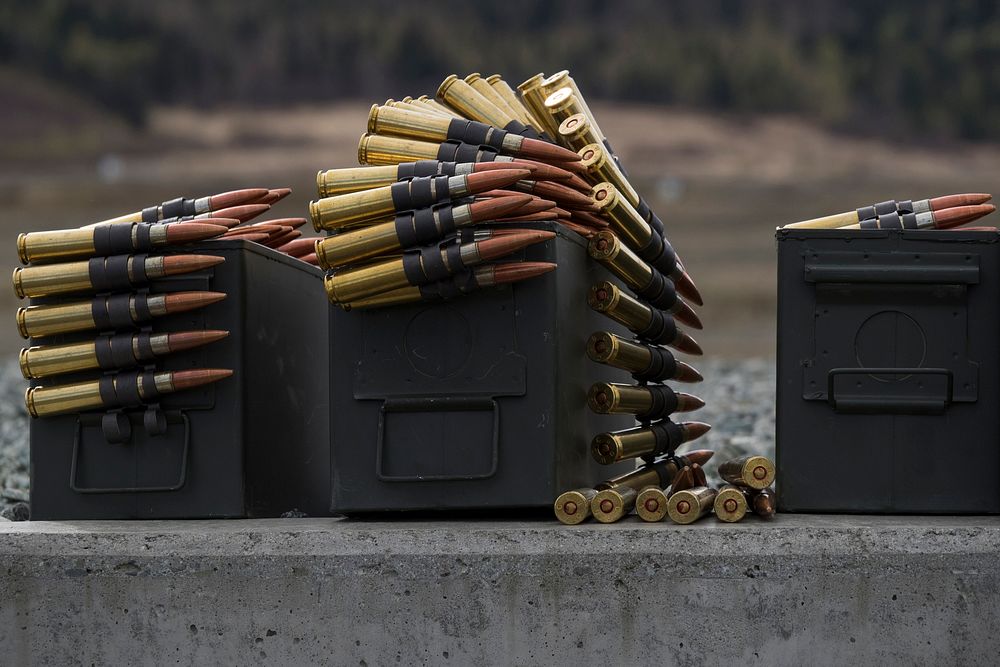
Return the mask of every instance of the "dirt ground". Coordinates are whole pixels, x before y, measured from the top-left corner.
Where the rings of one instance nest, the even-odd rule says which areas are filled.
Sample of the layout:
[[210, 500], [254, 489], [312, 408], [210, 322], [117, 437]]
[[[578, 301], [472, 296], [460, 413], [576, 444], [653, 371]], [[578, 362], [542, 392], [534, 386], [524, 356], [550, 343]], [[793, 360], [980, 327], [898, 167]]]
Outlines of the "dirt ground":
[[[594, 111], [628, 169], [633, 181], [667, 225], [669, 236], [706, 298], [702, 315], [707, 328], [695, 336], [711, 356], [726, 357], [773, 356], [775, 308], [774, 227], [786, 222], [844, 210], [890, 198], [913, 199], [961, 191], [994, 191], [1000, 181], [1000, 145], [924, 146], [918, 140], [906, 145], [834, 136], [798, 119], [781, 117], [729, 118], [663, 108], [594, 104]], [[316, 170], [356, 164], [356, 143], [363, 130], [369, 103], [358, 102], [331, 106], [275, 110], [202, 112], [186, 109], [162, 109], [154, 113], [148, 130], [140, 135], [116, 127], [110, 150], [58, 156], [59, 150], [46, 150], [41, 158], [22, 151], [0, 156], [0, 266], [16, 267], [15, 237], [21, 231], [79, 226], [181, 195], [194, 196], [247, 186], [293, 187], [295, 193], [273, 209], [274, 217], [305, 215], [308, 199], [315, 197], [314, 180]], [[19, 303], [9, 288], [0, 292], [0, 357], [13, 353], [23, 345], [14, 325], [14, 311]], [[60, 127], [61, 135], [103, 136], [85, 122], [79, 127]], [[37, 139], [50, 149], [49, 135]]]

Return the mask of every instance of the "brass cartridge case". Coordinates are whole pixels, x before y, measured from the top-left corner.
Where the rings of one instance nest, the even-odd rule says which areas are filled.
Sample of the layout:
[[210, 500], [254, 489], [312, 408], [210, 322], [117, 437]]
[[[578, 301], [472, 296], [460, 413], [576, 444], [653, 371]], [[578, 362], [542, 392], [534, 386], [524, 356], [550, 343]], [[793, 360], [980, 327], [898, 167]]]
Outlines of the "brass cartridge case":
[[[647, 465], [601, 483], [595, 487], [598, 491], [608, 489], [615, 489], [624, 487], [628, 487], [637, 491], [648, 486], [658, 486], [662, 481], [659, 474], [653, 466]], [[676, 474], [676, 466], [673, 473]]]
[[[317, 260], [322, 268], [330, 269], [378, 256], [401, 248], [394, 219], [388, 221], [356, 229], [320, 240], [316, 245]], [[456, 227], [466, 226], [472, 222], [469, 206], [464, 205], [452, 207], [453, 220]]]
[[624, 292], [613, 283], [605, 281], [593, 286], [588, 292], [588, 303], [591, 308], [600, 312], [634, 332], [641, 332], [648, 328], [652, 321], [652, 310], [647, 306]]
[[440, 146], [436, 143], [421, 141], [399, 137], [389, 137], [378, 135], [364, 134], [359, 141], [358, 156], [359, 163], [363, 165], [396, 165], [402, 162], [409, 162], [427, 159], [437, 159]]
[[325, 290], [331, 303], [339, 304], [348, 303], [410, 285], [403, 267], [403, 259], [393, 259], [329, 274], [324, 279]]
[[428, 104], [426, 100], [418, 99], [414, 99], [402, 105], [405, 108], [427, 114], [451, 119], [457, 117], [443, 111], [441, 108]]
[[601, 141], [584, 113], [576, 113], [563, 120], [558, 127], [558, 141], [566, 147], [576, 151], [580, 151], [589, 144], [597, 143]]
[[621, 486], [611, 489], [605, 489], [598, 492], [591, 502], [591, 512], [595, 519], [602, 523], [612, 523], [618, 521], [631, 511], [635, 504], [637, 493], [636, 489], [626, 486]]
[[23, 338], [40, 337], [93, 328], [94, 324], [92, 304], [88, 301], [74, 303], [51, 305], [30, 306], [26, 308], [19, 308], [16, 315], [18, 329]]
[[645, 488], [639, 493], [635, 502], [635, 511], [644, 522], [658, 522], [663, 520], [667, 515], [668, 497], [666, 492], [657, 486], [651, 486]]
[[367, 123], [367, 130], [369, 134], [398, 136], [436, 143], [446, 140], [452, 119], [441, 115], [435, 115], [411, 109], [386, 106], [371, 105]]
[[629, 248], [620, 242], [617, 236], [607, 231], [597, 232], [591, 239], [588, 248], [589, 255], [603, 264], [617, 277], [624, 281], [630, 289], [640, 290], [649, 284], [653, 277], [652, 268], [641, 259]]
[[309, 212], [315, 231], [333, 230], [355, 222], [386, 217], [396, 211], [392, 198], [391, 186], [384, 186], [376, 188], [323, 198], [309, 202]]
[[34, 417], [40, 417], [82, 411], [102, 407], [104, 404], [101, 396], [99, 382], [95, 381], [82, 382], [48, 387], [32, 387], [27, 389], [25, 393], [25, 403], [30, 415]]
[[486, 99], [499, 109], [504, 112], [513, 120], [520, 120], [516, 110], [510, 107], [505, 99], [478, 73], [472, 73], [465, 77], [464, 81], [481, 94]]
[[380, 187], [388, 186], [397, 181], [398, 164], [373, 167], [363, 167], [334, 169], [318, 171], [316, 179], [318, 197], [323, 198]]
[[348, 233], [340, 234], [320, 240], [316, 243], [316, 254], [320, 267], [329, 269], [381, 255], [387, 252], [399, 249], [399, 242], [394, 223], [390, 221], [353, 230]]
[[510, 115], [495, 105], [465, 81], [454, 75], [450, 75], [442, 82], [435, 96], [468, 118], [492, 125], [502, 129], [506, 127], [513, 119]]
[[19, 364], [22, 374], [26, 379], [39, 378], [91, 369], [99, 367], [94, 341], [87, 342], [55, 346], [35, 346], [21, 350], [19, 356]]
[[653, 404], [650, 392], [642, 387], [611, 383], [595, 383], [590, 389], [588, 395], [588, 404], [593, 411], [600, 414], [641, 414], [651, 409]]
[[552, 118], [552, 122], [556, 129], [556, 136], [558, 136], [558, 127], [565, 120], [576, 113], [582, 111], [582, 107], [578, 104], [571, 88], [567, 87], [563, 87], [553, 92], [547, 96], [544, 102], [544, 107], [548, 115]]
[[647, 368], [651, 360], [650, 350], [645, 346], [624, 339], [609, 332], [596, 332], [588, 339], [587, 348], [587, 355], [593, 361], [610, 365], [635, 373], [640, 372]]
[[504, 99], [508, 107], [514, 111], [517, 118], [526, 125], [533, 127], [537, 130], [542, 129], [538, 126], [538, 122], [531, 115], [518, 96], [513, 90], [499, 74], [495, 74], [485, 78], [486, 82]]
[[669, 453], [684, 442], [687, 437], [684, 425], [675, 423], [666, 418], [646, 426], [641, 426], [614, 432], [599, 433], [592, 439], [591, 448], [593, 458], [604, 466], [620, 461], [658, 453]]
[[749, 508], [747, 493], [744, 489], [731, 485], [726, 485], [719, 489], [713, 504], [716, 517], [721, 522], [738, 522], [744, 518]]
[[87, 261], [83, 261], [19, 268], [15, 268], [12, 277], [15, 293], [20, 297], [41, 297], [65, 293], [85, 291], [91, 289], [89, 265]]
[[731, 484], [758, 490], [766, 488], [773, 483], [775, 476], [775, 466], [771, 460], [763, 456], [748, 455], [720, 463], [718, 470], [720, 477]]
[[78, 257], [82, 255], [92, 255], [96, 252], [93, 229], [68, 229], [65, 230], [34, 232], [26, 234], [19, 234], [17, 241], [18, 254], [21, 261], [25, 264], [57, 260], [67, 257]]
[[415, 101], [423, 104], [426, 108], [435, 110], [444, 115], [454, 118], [463, 118], [463, 116], [450, 107], [433, 98], [423, 95], [415, 100]]
[[679, 524], [690, 524], [712, 511], [715, 498], [717, 494], [716, 490], [709, 487], [702, 486], [679, 491], [671, 495], [668, 501], [668, 514], [671, 520]]
[[554, 502], [554, 511], [558, 520], [564, 524], [571, 525], [579, 524], [591, 516], [590, 504], [599, 491], [588, 488], [581, 488], [562, 493]]
[[541, 84], [544, 79], [544, 74], [539, 73], [528, 79], [518, 86], [524, 105], [536, 121], [536, 127], [547, 132], [553, 138], [558, 136], [558, 124], [553, 122], [553, 118], [548, 113], [544, 105], [547, 94]]
[[630, 246], [634, 249], [642, 248], [647, 244], [653, 232], [651, 228], [627, 200], [620, 193], [616, 186], [609, 182], [603, 182], [594, 186], [592, 190], [592, 200], [602, 214], [609, 222], [612, 230]]
[[632, 207], [636, 207], [640, 205], [639, 195], [614, 161], [602, 143], [590, 143], [577, 151], [581, 158], [580, 164], [586, 169], [592, 182], [596, 183], [605, 182], [611, 183], [625, 198]]
[[577, 102], [579, 106], [579, 111], [585, 114], [597, 135], [602, 142], [607, 138], [601, 129], [594, 115], [575, 81], [570, 74], [568, 70], [562, 70], [542, 80], [540, 84], [543, 90], [548, 94], [562, 87], [568, 87], [572, 90]]

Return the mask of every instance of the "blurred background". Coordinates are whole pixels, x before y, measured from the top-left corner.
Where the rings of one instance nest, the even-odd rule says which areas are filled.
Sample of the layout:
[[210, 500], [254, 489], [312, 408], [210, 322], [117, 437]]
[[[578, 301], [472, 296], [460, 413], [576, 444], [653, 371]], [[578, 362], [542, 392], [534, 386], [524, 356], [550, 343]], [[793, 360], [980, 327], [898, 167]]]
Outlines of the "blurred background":
[[[6, 0], [0, 11], [0, 266], [14, 267], [16, 232], [86, 224], [178, 196], [199, 196], [242, 186], [291, 186], [295, 193], [274, 208], [275, 216], [305, 215], [318, 169], [353, 165], [370, 103], [433, 92], [447, 74], [500, 73], [513, 87], [534, 73], [570, 70], [642, 193], [650, 200], [706, 297], [706, 330], [697, 338], [714, 357], [774, 356], [774, 227], [785, 222], [853, 208], [889, 198], [914, 199], [962, 191], [996, 191], [1000, 177], [1000, 15], [996, 1], [894, 2], [697, 0], [665, 3], [652, 0], [507, 2], [304, 2], [173, 0], [167, 4], [116, 0]], [[0, 291], [0, 359], [22, 347], [12, 317], [18, 303], [10, 287]]]

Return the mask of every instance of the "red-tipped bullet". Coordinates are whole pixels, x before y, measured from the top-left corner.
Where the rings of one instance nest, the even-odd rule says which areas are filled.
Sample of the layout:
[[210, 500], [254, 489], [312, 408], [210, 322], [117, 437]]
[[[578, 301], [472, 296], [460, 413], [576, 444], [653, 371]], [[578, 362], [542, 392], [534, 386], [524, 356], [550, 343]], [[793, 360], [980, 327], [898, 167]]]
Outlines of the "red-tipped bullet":
[[527, 169], [511, 168], [470, 173], [466, 177], [466, 188], [469, 194], [474, 194], [505, 187], [530, 176], [531, 172]]
[[498, 259], [511, 254], [525, 247], [546, 241], [556, 237], [553, 232], [538, 230], [528, 230], [513, 234], [505, 235], [476, 242], [476, 248], [479, 261], [486, 262]]
[[179, 245], [201, 241], [213, 238], [220, 236], [226, 232], [228, 228], [220, 225], [188, 222], [186, 223], [171, 223], [164, 226], [166, 234], [166, 242], [172, 245]]
[[693, 309], [685, 302], [682, 299], [678, 298], [675, 304], [670, 310], [676, 320], [686, 325], [699, 330], [703, 329], [703, 325], [700, 319]]
[[227, 295], [221, 292], [203, 291], [189, 291], [187, 292], [179, 292], [169, 293], [162, 295], [163, 301], [163, 314], [172, 314], [184, 312], [200, 308], [225, 299]]
[[526, 190], [534, 194], [554, 201], [569, 208], [592, 211], [596, 209], [591, 198], [569, 187], [556, 183], [541, 181], [536, 181]]
[[[696, 440], [704, 435], [711, 430], [711, 425], [701, 422], [684, 422], [680, 424], [683, 435], [683, 442], [690, 442]], [[692, 465], [701, 468], [700, 464], [695, 463]]]
[[[162, 276], [167, 276], [183, 274], [207, 269], [225, 262], [225, 258], [216, 256], [206, 255], [169, 255], [162, 257]], [[147, 274], [151, 273], [147, 268]]]
[[233, 218], [210, 216], [199, 217], [188, 220], [184, 220], [173, 223], [166, 223], [173, 225], [186, 225], [207, 224], [218, 225], [230, 229], [240, 224], [240, 220]]
[[229, 377], [233, 375], [233, 371], [226, 369], [195, 369], [197, 370], [175, 371], [170, 374], [169, 384], [172, 391], [180, 391], [193, 388], [218, 381]]
[[991, 204], [983, 204], [979, 205], [961, 206], [938, 210], [933, 211], [933, 223], [935, 228], [940, 229], [946, 229], [959, 226], [974, 221], [987, 215], [996, 210], [995, 206]]
[[224, 218], [233, 218], [245, 223], [270, 209], [270, 205], [264, 204], [248, 204], [244, 205], [230, 207], [209, 213], [196, 216], [196, 219], [205, 218], [213, 218], [217, 217]]
[[573, 178], [573, 173], [551, 164], [521, 159], [515, 159], [512, 164], [515, 166], [528, 168], [532, 170], [532, 175], [529, 177], [534, 180], [555, 181], [567, 181]]
[[303, 238], [295, 239], [277, 248], [280, 251], [295, 257], [301, 257], [313, 253], [315, 248], [315, 243], [318, 239], [314, 237], [309, 238]]
[[957, 194], [941, 196], [929, 199], [930, 209], [936, 211], [949, 208], [963, 206], [968, 206], [984, 204], [992, 199], [992, 195], [988, 193], [966, 193], [962, 194]]
[[480, 222], [486, 220], [496, 219], [513, 213], [532, 200], [531, 195], [524, 194], [493, 198], [480, 201], [474, 201], [469, 205], [470, 215], [474, 222]]
[[512, 160], [514, 161], [494, 162], [480, 162], [472, 163], [472, 171], [476, 173], [488, 171], [516, 168], [521, 168], [528, 169], [533, 175], [537, 170], [537, 163], [524, 160]]
[[289, 227], [293, 229], [298, 229], [306, 224], [307, 220], [304, 218], [280, 218], [252, 223], [246, 227], [252, 228], [259, 225], [277, 225]]
[[244, 189], [224, 192], [208, 197], [209, 203], [209, 209], [212, 211], [241, 205], [256, 201], [267, 195], [269, 191], [264, 188], [248, 188]]
[[222, 339], [229, 335], [229, 331], [219, 330], [205, 330], [199, 331], [176, 332], [167, 334], [167, 353], [174, 353], [198, 347], [212, 343]]
[[530, 158], [543, 162], [572, 163], [580, 161], [581, 157], [576, 152], [569, 150], [557, 145], [536, 139], [524, 138], [517, 152], [520, 157]]
[[678, 269], [673, 272], [670, 277], [674, 281], [677, 292], [685, 297], [689, 299], [697, 305], [701, 307], [704, 303], [699, 290], [690, 277], [685, 271]]
[[545, 262], [514, 262], [476, 267], [475, 272], [480, 286], [488, 286], [519, 282], [525, 280], [545, 274], [557, 268], [557, 264]]
[[683, 382], [695, 383], [703, 381], [703, 376], [695, 368], [684, 362], [679, 361], [675, 361], [677, 369], [673, 379]]
[[675, 392], [677, 403], [676, 412], [688, 412], [697, 410], [705, 406], [705, 402], [697, 396], [681, 392]]
[[[518, 215], [528, 215], [544, 211], [548, 211], [556, 207], [555, 202], [535, 196], [530, 200], [517, 210]], [[480, 194], [479, 196], [486, 197], [501, 197], [515, 195], [520, 193], [506, 190], [492, 190]]]
[[291, 192], [291, 188], [280, 188], [276, 189], [270, 189], [267, 194], [262, 197], [258, 200], [253, 202], [247, 202], [249, 203], [273, 205], [288, 196]]

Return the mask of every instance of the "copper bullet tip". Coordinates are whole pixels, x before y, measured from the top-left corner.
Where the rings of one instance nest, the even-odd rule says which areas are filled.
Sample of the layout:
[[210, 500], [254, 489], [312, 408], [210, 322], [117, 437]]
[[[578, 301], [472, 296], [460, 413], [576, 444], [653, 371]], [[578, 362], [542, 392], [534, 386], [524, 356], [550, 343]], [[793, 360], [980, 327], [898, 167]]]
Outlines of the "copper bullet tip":
[[703, 376], [695, 368], [684, 362], [675, 361], [677, 369], [674, 377], [677, 381], [694, 383], [703, 381]]
[[671, 275], [678, 293], [689, 299], [698, 306], [703, 306], [704, 304], [701, 294], [694, 282], [686, 272], [679, 268]]
[[534, 194], [546, 197], [571, 208], [575, 208], [587, 210], [593, 209], [593, 203], [590, 197], [583, 194], [572, 188], [556, 183], [541, 181], [537, 181], [533, 190]]
[[690, 466], [685, 466], [676, 474], [671, 482], [671, 493], [690, 488], [693, 484], [693, 478], [692, 471]]
[[315, 251], [315, 243], [318, 239], [314, 237], [310, 238], [302, 238], [294, 239], [284, 244], [277, 249], [293, 256], [300, 257], [307, 255]]
[[239, 235], [232, 237], [228, 237], [234, 240], [240, 240], [253, 242], [263, 244], [271, 237], [266, 233], [249, 233]]
[[177, 245], [196, 242], [220, 236], [227, 232], [227, 227], [220, 225], [191, 222], [184, 222], [182, 223], [172, 223], [165, 225], [165, 229], [166, 239], [169, 244]]
[[256, 201], [268, 194], [268, 189], [264, 188], [249, 188], [224, 192], [209, 197], [209, 207], [212, 212], [221, 209], [245, 204]]
[[198, 370], [174, 371], [171, 375], [171, 383], [175, 391], [180, 391], [215, 382], [229, 377], [233, 375], [233, 371], [226, 369], [196, 369]]
[[301, 261], [317, 266], [318, 266], [318, 258], [315, 252], [304, 256], [298, 257]]
[[531, 178], [535, 180], [550, 181], [554, 180], [559, 181], [567, 181], [573, 178], [573, 173], [556, 166], [529, 160], [517, 159], [512, 163], [519, 167], [524, 166], [532, 170], [532, 174]]
[[707, 486], [707, 478], [703, 468], [698, 463], [693, 463], [691, 467], [692, 469], [692, 474], [694, 481], [694, 486]]
[[512, 263], [498, 264], [493, 266], [493, 272], [494, 284], [512, 283], [521, 281], [547, 273], [557, 268], [557, 264], [545, 262], [516, 262]]
[[297, 217], [290, 218], [281, 218], [256, 222], [246, 226], [251, 228], [260, 225], [276, 225], [289, 227], [293, 229], [297, 229], [305, 225], [307, 221], [305, 218]]
[[696, 463], [703, 467], [714, 455], [714, 450], [702, 449], [700, 450], [694, 450], [683, 454], [683, 456], [693, 463]]
[[246, 222], [269, 210], [271, 205], [265, 204], [248, 204], [238, 206], [228, 207], [212, 213], [211, 217], [221, 217], [234, 218], [242, 222]]
[[521, 207], [531, 200], [531, 196], [525, 194], [493, 198], [480, 201], [475, 201], [469, 205], [470, 209], [470, 214], [474, 222], [479, 222], [498, 218], [515, 212]]
[[678, 331], [674, 339], [670, 344], [671, 347], [681, 352], [697, 356], [703, 355], [703, 351], [699, 344], [688, 334], [682, 331]]
[[502, 169], [480, 172], [475, 172], [466, 176], [466, 186], [471, 193], [477, 193], [505, 187], [526, 178], [532, 174], [529, 169], [511, 168], [509, 169]]
[[215, 342], [229, 336], [229, 331], [219, 330], [205, 330], [199, 331], [176, 332], [167, 334], [167, 345], [170, 353], [179, 352]]
[[284, 188], [270, 189], [269, 192], [258, 200], [252, 203], [272, 205], [288, 196], [291, 192], [291, 188]]
[[515, 215], [495, 219], [499, 222], [526, 222], [549, 221], [558, 220], [558, 215], [550, 210], [535, 213], [521, 214], [519, 212]]
[[577, 153], [557, 145], [536, 139], [524, 138], [519, 149], [518, 154], [524, 157], [536, 159], [545, 162], [577, 162], [582, 159]]
[[[684, 441], [688, 442], [696, 440], [704, 435], [712, 428], [710, 424], [699, 422], [685, 422], [680, 425], [684, 435]], [[694, 465], [701, 466], [697, 463], [694, 463]]]
[[676, 412], [688, 412], [697, 410], [705, 406], [705, 402], [700, 398], [690, 394], [679, 392], [675, 392], [677, 400]]
[[183, 312], [199, 308], [225, 299], [227, 295], [221, 292], [203, 291], [190, 291], [184, 292], [169, 293], [164, 296], [164, 307], [167, 314], [171, 314]]
[[512, 162], [482, 162], [470, 163], [473, 165], [472, 170], [475, 173], [498, 170], [516, 168], [522, 168], [527, 169], [534, 174], [537, 168], [535, 163], [528, 161], [516, 160]]
[[677, 321], [698, 330], [703, 329], [703, 325], [699, 317], [691, 307], [681, 299], [677, 299], [676, 304], [672, 307], [671, 311]]
[[236, 218], [220, 217], [213, 216], [197, 217], [191, 220], [180, 221], [176, 223], [167, 223], [170, 224], [180, 224], [184, 225], [203, 224], [209, 224], [221, 226], [231, 230], [242, 222]]
[[997, 209], [993, 204], [982, 204], [980, 205], [962, 206], [949, 208], [934, 212], [934, 224], [936, 228], [943, 229], [954, 227], [971, 222], [991, 213]]
[[992, 199], [992, 195], [988, 193], [964, 193], [962, 194], [955, 194], [936, 197], [929, 200], [931, 209], [935, 211], [953, 207], [984, 204]]
[[225, 262], [225, 258], [217, 256], [205, 255], [174, 255], [172, 256], [163, 256], [163, 271], [166, 276], [188, 273], [210, 268]]
[[531, 230], [515, 234], [505, 235], [484, 240], [477, 243], [477, 247], [480, 260], [486, 262], [507, 256], [525, 247], [551, 239], [556, 235], [552, 232]]

